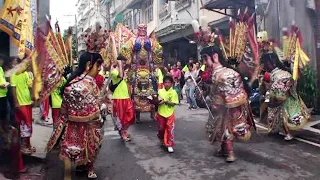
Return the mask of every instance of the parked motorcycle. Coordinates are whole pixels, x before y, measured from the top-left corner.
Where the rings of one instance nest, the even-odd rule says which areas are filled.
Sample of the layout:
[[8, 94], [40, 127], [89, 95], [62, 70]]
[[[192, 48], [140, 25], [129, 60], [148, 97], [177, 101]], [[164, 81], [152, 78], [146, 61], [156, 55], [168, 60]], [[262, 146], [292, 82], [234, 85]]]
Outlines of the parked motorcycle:
[[255, 90], [254, 88], [252, 94], [249, 98], [249, 103], [252, 109], [252, 111], [253, 115], [257, 117], [260, 116], [260, 97], [259, 90], [257, 87]]

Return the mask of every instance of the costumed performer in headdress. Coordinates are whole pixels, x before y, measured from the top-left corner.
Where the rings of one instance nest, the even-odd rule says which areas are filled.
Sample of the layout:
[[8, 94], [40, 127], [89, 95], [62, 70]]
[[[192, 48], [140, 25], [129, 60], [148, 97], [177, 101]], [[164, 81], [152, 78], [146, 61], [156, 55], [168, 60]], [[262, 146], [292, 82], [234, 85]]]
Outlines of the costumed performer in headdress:
[[[261, 109], [261, 114], [267, 114], [266, 118], [268, 125], [268, 131], [271, 131], [283, 129], [285, 133], [285, 137], [284, 139], [288, 141], [294, 139], [290, 132], [292, 130], [298, 130], [302, 128], [311, 118], [310, 112], [299, 95], [297, 94], [296, 90], [295, 81], [292, 74], [291, 70], [278, 58], [282, 56], [277, 54], [279, 49], [276, 45], [276, 43], [270, 40], [268, 40], [261, 43], [261, 62], [260, 60], [261, 67], [265, 73], [264, 74], [264, 82], [266, 89], [264, 102], [267, 106], [267, 108]], [[296, 49], [296, 52], [302, 49]]]
[[[247, 142], [251, 136], [250, 128], [255, 126], [250, 106], [248, 101], [248, 97], [251, 92], [248, 81], [251, 78], [255, 79], [255, 74], [258, 69], [257, 45], [254, 39], [254, 29], [253, 22], [254, 16], [248, 17], [246, 13], [238, 15], [241, 22], [231, 21], [230, 34], [230, 45], [228, 49], [223, 37], [217, 30], [217, 35], [211, 32], [210, 27], [203, 23], [196, 34], [198, 38], [198, 42], [202, 48], [200, 54], [203, 61], [211, 71], [212, 82], [208, 98], [209, 114], [209, 118], [206, 127], [207, 137], [211, 143], [220, 143], [221, 147], [215, 153], [216, 156], [221, 156], [226, 157], [226, 162], [232, 162], [236, 159], [233, 150], [233, 140], [236, 138]], [[246, 71], [247, 76], [244, 76]]]
[[51, 151], [52, 149], [58, 142], [59, 137], [63, 137], [60, 143], [60, 159], [66, 161], [74, 161], [77, 166], [82, 165], [88, 165], [89, 170], [88, 174], [88, 178], [95, 178], [97, 177], [94, 171], [93, 164], [97, 156], [100, 145], [103, 137], [100, 133], [101, 126], [100, 111], [100, 100], [99, 98], [100, 92], [94, 78], [99, 73], [101, 65], [103, 62], [101, 55], [97, 53], [84, 52], [80, 57], [78, 69], [70, 76], [62, 90], [62, 97], [63, 99], [61, 107], [61, 113], [57, 122], [56, 123], [55, 128], [47, 147], [47, 151]]
[[215, 152], [215, 155], [226, 157], [226, 162], [233, 162], [235, 158], [233, 150], [233, 140], [235, 137], [241, 140], [248, 140], [251, 135], [250, 128], [253, 124], [252, 115], [249, 109], [248, 98], [248, 93], [246, 89], [250, 89], [244, 83], [242, 79], [242, 75], [229, 65], [222, 55], [220, 48], [216, 46], [205, 47], [201, 52], [202, 57], [208, 67], [212, 69], [212, 82], [209, 105], [210, 110], [213, 116], [210, 116], [206, 127], [208, 138], [211, 143], [215, 143], [216, 142], [221, 144], [221, 148]]
[[94, 169], [94, 163], [97, 157], [100, 146], [103, 138], [102, 129], [103, 122], [102, 122], [100, 114], [101, 107], [105, 107], [100, 96], [100, 92], [95, 79], [101, 69], [103, 58], [99, 53], [103, 43], [105, 42], [105, 37], [98, 32], [94, 32], [87, 36], [87, 47], [88, 51], [82, 54], [79, 59], [79, 64], [77, 70], [73, 72], [68, 79], [61, 92], [63, 101], [62, 102], [60, 115], [47, 146], [47, 151], [50, 152], [56, 144], [60, 144], [60, 159], [65, 162], [65, 179], [71, 178], [70, 176], [71, 164], [72, 161], [78, 166], [84, 165], [88, 167], [88, 178], [97, 178]]

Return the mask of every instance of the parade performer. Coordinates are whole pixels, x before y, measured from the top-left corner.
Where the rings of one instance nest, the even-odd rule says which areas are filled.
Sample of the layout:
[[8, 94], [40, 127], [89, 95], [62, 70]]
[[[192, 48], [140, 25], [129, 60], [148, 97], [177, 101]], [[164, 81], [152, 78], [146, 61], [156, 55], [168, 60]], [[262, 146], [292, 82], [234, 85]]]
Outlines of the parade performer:
[[22, 140], [22, 144], [21, 151], [25, 154], [30, 154], [35, 151], [35, 148], [31, 146], [30, 137], [31, 139], [32, 133], [32, 101], [29, 84], [30, 78], [29, 80], [29, 75], [26, 71], [22, 73], [12, 75], [10, 81], [11, 81], [11, 85], [13, 88], [13, 94], [15, 102], [16, 109], [15, 110], [15, 118], [20, 127], [21, 136]]
[[129, 89], [127, 80], [124, 75], [124, 73], [123, 62], [120, 60], [124, 60], [124, 57], [119, 57], [118, 63], [113, 65], [113, 69], [111, 71], [112, 81], [109, 87], [109, 89], [113, 92], [112, 97], [113, 95], [113, 115], [116, 119], [116, 123], [117, 129], [118, 130], [121, 137], [124, 141], [129, 141], [131, 140], [131, 136], [127, 134], [127, 131], [130, 125], [134, 124], [134, 109], [132, 101], [130, 97]]
[[[20, 127], [20, 124], [16, 123], [15, 118], [15, 103], [14, 105], [15, 100], [14, 100], [12, 87], [10, 85], [6, 88], [8, 88], [7, 94], [7, 98], [9, 105], [8, 114], [4, 114], [6, 117], [9, 113], [9, 123], [7, 120], [6, 125], [4, 131], [1, 132], [1, 127], [0, 130], [0, 135], [4, 135], [7, 144], [2, 148], [9, 148], [11, 161], [10, 172], [9, 176], [13, 176], [12, 179], [19, 176], [19, 173], [23, 173], [27, 171], [27, 170], [24, 165], [20, 145], [20, 141], [21, 137], [19, 133], [19, 129], [15, 127]], [[19, 61], [18, 58], [14, 57], [11, 58], [2, 56], [1, 58], [6, 60], [5, 63], [5, 67], [4, 65], [5, 72], [12, 70], [12, 68], [16, 66]], [[7, 106], [1, 106], [2, 110]], [[10, 80], [9, 76], [8, 78], [7, 76], [8, 81]]]
[[50, 96], [51, 96], [51, 105], [52, 113], [53, 127], [55, 126], [60, 114], [62, 101], [61, 90], [61, 89], [64, 85], [66, 83], [66, 79], [63, 77], [62, 76], [62, 80], [59, 86], [52, 92]]
[[157, 67], [155, 70], [155, 75], [157, 79], [157, 89], [159, 90], [163, 88], [163, 80], [165, 73], [165, 71], [163, 67]]
[[177, 92], [172, 88], [174, 81], [173, 83], [173, 78], [170, 76], [166, 75], [163, 79], [164, 83], [164, 88], [159, 90], [158, 93], [159, 104], [156, 117], [158, 124], [158, 137], [163, 145], [166, 147], [169, 153], [173, 153], [174, 151], [173, 147], [174, 145], [174, 133], [175, 123], [174, 106], [179, 104], [179, 100]]
[[50, 103], [49, 98], [44, 99], [40, 104], [40, 107], [41, 119], [46, 122], [48, 122], [50, 107]]
[[5, 74], [3, 68], [3, 67], [5, 60], [6, 57], [2, 56], [0, 56], [0, 108], [1, 106], [0, 113], [0, 128], [4, 128], [6, 126], [4, 126], [6, 122], [7, 112], [7, 101], [8, 103], [7, 95], [9, 83], [6, 81]]
[[[211, 91], [209, 97], [209, 109], [210, 115], [206, 127], [207, 135], [210, 142], [213, 143], [217, 142], [221, 144], [221, 148], [214, 153], [218, 156], [225, 156], [227, 162], [233, 162], [235, 158], [232, 145], [234, 137], [235, 138], [246, 141], [251, 137], [250, 127], [254, 126], [253, 118], [250, 107], [248, 103], [248, 95], [250, 92], [247, 81], [242, 72], [229, 65], [238, 62], [237, 66], [250, 71], [247, 74], [254, 78], [255, 74], [250, 74], [257, 71], [258, 66], [257, 49], [254, 37], [253, 15], [249, 18], [246, 13], [239, 16], [240, 22], [231, 21], [231, 25], [230, 41], [231, 39], [230, 49], [226, 49], [226, 43], [220, 34], [217, 34], [219, 47], [215, 44], [214, 40], [215, 34], [211, 33], [210, 27], [206, 26], [202, 26], [195, 34], [198, 42], [202, 47], [201, 56], [208, 68], [212, 69], [212, 80]], [[249, 60], [251, 66], [246, 65]], [[245, 48], [250, 48], [247, 52]]]
[[66, 165], [71, 160], [73, 160], [77, 166], [82, 165], [88, 165], [89, 169], [88, 178], [97, 178], [93, 168], [93, 164], [97, 156], [98, 150], [102, 140], [102, 136], [100, 134], [101, 125], [100, 114], [99, 89], [96, 84], [94, 77], [98, 74], [102, 61], [102, 57], [96, 53], [86, 52], [80, 56], [78, 68], [68, 79], [62, 91], [63, 93], [63, 100], [61, 110], [61, 114], [47, 147], [48, 152], [58, 143], [59, 136], [63, 136], [60, 147], [60, 159], [65, 161]]
[[[50, 139], [47, 146], [47, 152], [51, 151], [55, 145], [60, 144], [60, 159], [64, 161], [66, 170], [65, 179], [70, 178], [71, 162], [72, 160], [76, 166], [86, 165], [88, 168], [88, 178], [97, 178], [97, 175], [95, 174], [93, 165], [95, 161], [103, 138], [102, 131], [102, 122], [100, 116], [100, 108], [103, 107], [99, 89], [96, 83], [95, 77], [97, 76], [100, 70], [103, 60], [102, 56], [98, 53], [106, 40], [106, 34], [102, 31], [100, 26], [97, 24], [96, 30], [86, 36], [87, 51], [82, 54], [79, 59], [79, 64], [77, 69], [68, 79], [62, 90], [62, 94], [63, 100], [61, 108], [61, 114]], [[59, 144], [60, 137], [62, 137], [61, 141]]]
[[147, 34], [147, 25], [141, 23], [138, 27], [138, 33], [129, 39], [121, 46], [119, 54], [124, 56], [127, 60], [126, 63], [131, 65], [129, 72], [129, 82], [132, 87], [132, 98], [134, 102], [135, 111], [136, 117], [136, 121], [140, 123], [140, 112], [151, 112], [151, 117], [154, 118], [155, 107], [147, 101], [147, 97], [151, 95], [156, 93], [158, 88], [154, 86], [157, 85], [155, 76], [153, 72], [154, 70], [154, 66], [159, 67], [163, 64], [162, 53], [162, 49], [153, 32], [149, 37]]
[[[286, 42], [289, 44], [283, 46], [284, 50], [283, 53], [273, 40], [262, 41], [260, 44], [261, 54], [261, 68], [265, 71], [263, 84], [260, 85], [265, 89], [262, 93], [263, 97], [262, 101], [267, 107], [261, 106], [261, 115], [262, 121], [267, 121], [268, 130], [269, 132], [283, 128], [285, 135], [285, 140], [291, 140], [294, 138], [290, 133], [291, 130], [300, 130], [311, 118], [310, 112], [299, 95], [296, 93], [296, 87], [299, 69], [304, 68], [308, 61], [310, 61], [306, 54], [303, 51], [300, 46], [301, 40], [301, 36], [298, 28], [294, 26], [295, 27], [290, 28], [294, 31], [291, 33], [285, 33], [285, 36], [289, 36], [290, 42]], [[288, 62], [288, 64], [292, 64], [292, 70], [284, 65], [284, 62]]]

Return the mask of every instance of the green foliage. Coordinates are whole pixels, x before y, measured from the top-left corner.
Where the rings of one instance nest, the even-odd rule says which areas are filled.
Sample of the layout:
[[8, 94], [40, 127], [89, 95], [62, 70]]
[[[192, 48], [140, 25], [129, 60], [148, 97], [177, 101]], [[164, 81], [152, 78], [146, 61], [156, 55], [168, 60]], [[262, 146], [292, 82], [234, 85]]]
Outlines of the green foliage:
[[297, 90], [298, 93], [301, 97], [307, 106], [307, 107], [311, 108], [315, 108], [317, 99], [318, 92], [316, 79], [316, 75], [313, 69], [308, 65], [308, 66], [303, 69], [300, 73], [298, 81]]

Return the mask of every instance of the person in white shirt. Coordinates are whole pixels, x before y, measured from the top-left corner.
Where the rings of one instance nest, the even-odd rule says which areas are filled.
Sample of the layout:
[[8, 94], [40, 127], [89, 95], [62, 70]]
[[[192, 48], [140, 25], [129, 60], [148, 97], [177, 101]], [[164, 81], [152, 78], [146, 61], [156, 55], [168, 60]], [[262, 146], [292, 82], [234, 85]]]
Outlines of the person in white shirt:
[[195, 81], [198, 75], [198, 73], [194, 70], [193, 66], [195, 65], [193, 63], [189, 63], [188, 65], [188, 69], [185, 73], [184, 78], [185, 76], [186, 86], [186, 95], [188, 99], [189, 107], [189, 109], [196, 109], [198, 108], [195, 97], [195, 93], [196, 83]]

